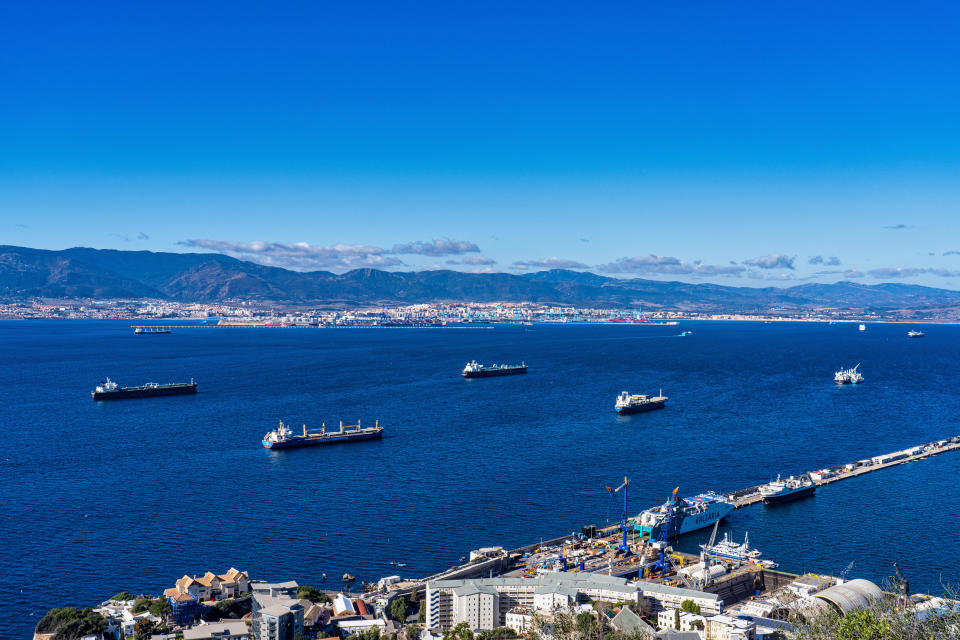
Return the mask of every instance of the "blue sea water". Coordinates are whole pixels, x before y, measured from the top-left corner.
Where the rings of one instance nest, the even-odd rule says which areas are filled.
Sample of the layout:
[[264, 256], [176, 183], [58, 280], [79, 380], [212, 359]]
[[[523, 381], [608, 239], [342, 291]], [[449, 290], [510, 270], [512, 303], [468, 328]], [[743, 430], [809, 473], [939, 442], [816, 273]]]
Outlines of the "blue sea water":
[[[960, 326], [928, 326], [923, 340], [907, 340], [905, 325], [872, 325], [861, 334], [854, 325], [694, 322], [680, 326], [509, 326], [486, 329], [303, 330], [185, 329], [161, 336], [135, 336], [126, 322], [104, 321], [0, 322], [0, 422], [6, 440], [0, 458], [0, 627], [12, 637], [29, 637], [36, 620], [51, 606], [95, 604], [120, 591], [157, 593], [181, 576], [238, 567], [257, 579], [290, 579], [335, 588], [344, 571], [370, 581], [386, 575], [424, 576], [449, 567], [474, 548], [492, 545], [516, 546], [617, 518], [604, 486], [629, 475], [631, 513], [661, 502], [678, 484], [682, 494], [747, 487], [783, 474], [803, 472], [960, 434]], [[812, 498], [776, 507], [753, 506], [733, 513], [721, 530], [749, 539], [787, 571], [839, 572], [854, 560], [853, 576], [882, 581], [897, 560], [915, 590], [939, 593], [942, 583], [960, 584], [959, 454], [953, 452], [823, 487]], [[260, 437], [280, 420], [314, 426], [358, 419], [387, 427], [383, 441], [274, 452], [261, 449]], [[91, 401], [90, 389], [108, 374], [123, 385], [198, 379], [199, 395], [107, 403]], [[664, 411], [619, 418], [612, 409], [617, 392], [655, 393], [661, 388], [670, 399]], [[464, 381], [458, 371], [472, 358], [489, 363], [527, 361], [529, 375]], [[866, 382], [839, 388], [832, 383], [833, 370], [859, 362]], [[680, 541], [689, 551], [710, 534], [708, 530]]]

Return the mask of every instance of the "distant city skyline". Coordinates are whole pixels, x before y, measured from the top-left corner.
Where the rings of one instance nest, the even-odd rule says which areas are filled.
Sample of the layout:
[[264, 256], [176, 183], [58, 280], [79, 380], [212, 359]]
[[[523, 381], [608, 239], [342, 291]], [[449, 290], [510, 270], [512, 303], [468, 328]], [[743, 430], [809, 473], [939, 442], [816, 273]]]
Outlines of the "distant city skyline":
[[49, 249], [78, 246], [159, 251], [214, 251], [284, 268], [341, 272], [360, 267], [520, 273], [566, 267], [618, 277], [761, 286], [849, 280], [871, 284], [892, 280], [960, 290], [960, 88], [955, 81], [960, 6], [934, 2], [911, 7], [850, 2], [821, 13], [755, 1], [738, 7], [608, 5], [599, 9], [488, 4], [478, 9], [439, 3], [419, 4], [415, 15], [396, 5], [362, 6], [278, 5], [268, 12], [240, 3], [153, 7], [109, 3], [61, 8], [45, 16], [25, 6], [8, 7], [0, 41], [0, 72], [8, 97], [0, 103], [0, 243]]

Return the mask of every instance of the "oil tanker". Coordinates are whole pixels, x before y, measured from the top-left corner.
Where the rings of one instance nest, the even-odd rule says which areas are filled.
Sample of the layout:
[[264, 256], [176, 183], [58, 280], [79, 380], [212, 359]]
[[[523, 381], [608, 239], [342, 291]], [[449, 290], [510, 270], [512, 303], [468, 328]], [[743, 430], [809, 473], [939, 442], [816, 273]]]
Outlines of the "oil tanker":
[[295, 448], [361, 440], [382, 439], [383, 429], [377, 420], [374, 427], [362, 428], [360, 422], [355, 425], [344, 426], [341, 421], [339, 431], [326, 432], [325, 423], [320, 430], [308, 430], [305, 424], [301, 435], [294, 435], [292, 430], [280, 420], [278, 428], [265, 434], [262, 440], [263, 447], [270, 450], [277, 449]]
[[488, 366], [482, 365], [473, 360], [466, 365], [463, 370], [461, 375], [465, 378], [474, 378], [504, 376], [509, 375], [523, 374], [527, 373], [527, 366], [524, 362], [519, 365], [508, 365], [504, 364]]
[[191, 394], [197, 393], [197, 384], [192, 378], [190, 382], [178, 383], [160, 384], [152, 382], [147, 383], [141, 386], [129, 387], [118, 387], [116, 382], [107, 378], [90, 393], [94, 400], [108, 400]]

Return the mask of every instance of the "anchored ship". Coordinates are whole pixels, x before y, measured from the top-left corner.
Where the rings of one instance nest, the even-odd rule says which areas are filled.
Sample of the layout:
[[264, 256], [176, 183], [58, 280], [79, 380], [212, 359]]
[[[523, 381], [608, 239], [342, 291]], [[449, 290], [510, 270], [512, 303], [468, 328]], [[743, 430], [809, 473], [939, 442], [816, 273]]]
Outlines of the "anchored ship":
[[852, 384], [857, 384], [863, 381], [863, 376], [857, 370], [860, 365], [859, 364], [850, 369], [841, 369], [835, 373], [835, 383], [839, 385]]
[[171, 330], [166, 328], [158, 327], [136, 327], [134, 333], [140, 335], [166, 334], [170, 334]]
[[858, 330], [862, 332], [866, 330], [866, 325], [862, 323], [858, 325], [860, 326], [859, 327]]
[[496, 364], [489, 366], [482, 365], [473, 360], [464, 367], [461, 375], [465, 378], [476, 378], [502, 376], [520, 374], [526, 374], [528, 366], [523, 363], [516, 365]]
[[301, 434], [295, 435], [281, 420], [277, 429], [269, 432], [262, 438], [262, 446], [267, 449], [277, 449], [294, 448], [360, 440], [382, 439], [383, 429], [377, 420], [374, 427], [362, 428], [359, 421], [354, 425], [345, 426], [341, 420], [339, 431], [326, 432], [325, 424], [318, 430], [308, 430], [305, 424]]
[[925, 336], [925, 335], [922, 331], [916, 330], [912, 330], [907, 333], [909, 338], [921, 338]]
[[161, 384], [150, 382], [141, 386], [131, 387], [118, 387], [117, 382], [107, 379], [97, 386], [91, 393], [93, 400], [107, 400], [190, 394], [195, 394], [197, 390], [197, 383], [192, 379], [187, 383], [179, 383]]
[[635, 518], [635, 529], [642, 534], [648, 534], [651, 540], [658, 539], [661, 527], [668, 525], [667, 538], [672, 538], [713, 525], [724, 518], [735, 509], [734, 505], [716, 493], [708, 492], [689, 498], [678, 497], [675, 490], [673, 495], [662, 505], [645, 510]]
[[627, 391], [623, 391], [617, 398], [615, 406], [617, 413], [621, 415], [639, 413], [664, 408], [667, 397], [662, 396], [662, 389], [658, 396], [652, 397], [645, 395], [631, 395]]
[[790, 477], [785, 480], [781, 480], [779, 474], [776, 480], [766, 485], [760, 486], [759, 491], [765, 504], [772, 504], [786, 502], [811, 495], [815, 492], [816, 484], [806, 476]]

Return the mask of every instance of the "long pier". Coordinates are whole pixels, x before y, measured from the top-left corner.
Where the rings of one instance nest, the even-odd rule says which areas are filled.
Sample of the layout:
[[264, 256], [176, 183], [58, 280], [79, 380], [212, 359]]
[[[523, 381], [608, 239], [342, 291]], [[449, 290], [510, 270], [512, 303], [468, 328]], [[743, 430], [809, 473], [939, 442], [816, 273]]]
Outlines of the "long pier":
[[[828, 477], [817, 479], [809, 475], [819, 473], [815, 471], [800, 475], [808, 475], [815, 484], [819, 486], [859, 476], [871, 472], [897, 465], [904, 464], [949, 451], [960, 449], [960, 435], [952, 438], [919, 445], [923, 450], [914, 454], [908, 454], [903, 457], [888, 462], [874, 463], [873, 459], [893, 456], [902, 452], [894, 452], [870, 458], [871, 464], [858, 466], [858, 462], [827, 468], [832, 474]], [[759, 491], [762, 484], [724, 495], [738, 509], [763, 501]], [[914, 447], [903, 451], [909, 451], [919, 447]]]

